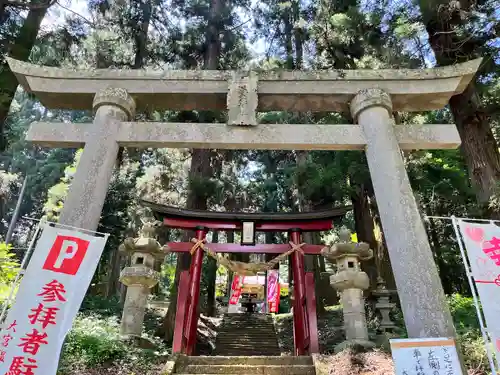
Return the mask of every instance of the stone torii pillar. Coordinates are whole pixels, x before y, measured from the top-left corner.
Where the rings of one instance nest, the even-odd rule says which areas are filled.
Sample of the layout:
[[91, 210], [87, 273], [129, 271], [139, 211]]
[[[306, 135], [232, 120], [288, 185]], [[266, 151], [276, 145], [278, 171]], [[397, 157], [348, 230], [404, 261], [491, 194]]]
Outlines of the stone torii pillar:
[[367, 89], [359, 92], [351, 102], [351, 111], [353, 119], [361, 126], [367, 140], [365, 152], [375, 193], [388, 250], [409, 337], [454, 337], [456, 333], [427, 236], [407, 174], [395, 130], [396, 126], [392, 114], [393, 108], [390, 95], [379, 89]]
[[119, 88], [105, 88], [96, 93], [93, 103], [95, 114], [93, 124], [88, 126], [89, 131], [85, 138], [85, 146], [76, 172], [60, 215], [59, 223], [90, 230], [97, 229], [106, 195], [118, 154], [119, 145], [114, 141], [119, 131], [122, 122], [132, 119], [135, 114], [135, 102], [125, 89]]

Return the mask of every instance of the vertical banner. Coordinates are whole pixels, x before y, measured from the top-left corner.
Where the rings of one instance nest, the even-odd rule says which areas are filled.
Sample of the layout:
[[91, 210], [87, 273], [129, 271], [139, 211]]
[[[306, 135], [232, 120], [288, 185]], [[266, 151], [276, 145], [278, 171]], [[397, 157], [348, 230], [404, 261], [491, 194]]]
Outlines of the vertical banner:
[[500, 228], [492, 223], [469, 223], [459, 219], [458, 224], [465, 246], [466, 253], [469, 261], [472, 278], [477, 290], [482, 307], [488, 331], [495, 348], [496, 354], [496, 359], [500, 358], [500, 320], [497, 318], [500, 317]]
[[267, 302], [269, 307], [268, 312], [273, 313], [277, 313], [279, 309], [280, 292], [279, 291], [279, 270], [268, 270], [267, 289]]
[[235, 305], [238, 303], [241, 293], [243, 281], [239, 279], [243, 278], [236, 274], [234, 274], [231, 289], [231, 293], [229, 301], [229, 305]]
[[93, 276], [108, 237], [99, 237], [70, 230], [53, 227], [46, 224], [19, 287], [16, 298], [0, 332], [0, 374], [56, 375], [61, 347], [66, 336], [79, 309]]

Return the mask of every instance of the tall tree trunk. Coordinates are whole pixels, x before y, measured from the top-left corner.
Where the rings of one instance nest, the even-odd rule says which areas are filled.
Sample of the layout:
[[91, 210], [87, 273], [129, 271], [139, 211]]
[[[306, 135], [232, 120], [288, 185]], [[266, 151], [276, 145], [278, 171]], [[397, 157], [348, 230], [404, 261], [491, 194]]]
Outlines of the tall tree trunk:
[[147, 46], [149, 25], [151, 20], [152, 14], [152, 5], [151, 0], [133, 0], [138, 2], [136, 3], [138, 15], [136, 15], [137, 19], [137, 23], [134, 29], [135, 49], [135, 57], [133, 67], [133, 69], [141, 69], [144, 67], [146, 56], [147, 58], [148, 52]]
[[[475, 188], [476, 196], [479, 203], [485, 205], [486, 210], [490, 198], [495, 191], [496, 184], [500, 181], [500, 158], [498, 150], [498, 145], [494, 137], [486, 116], [481, 108], [479, 96], [476, 91], [474, 83], [471, 83], [462, 94], [453, 96], [450, 100], [450, 107], [454, 117], [456, 125], [462, 141], [461, 148], [467, 164], [470, 177]], [[490, 212], [496, 218], [500, 218], [500, 212]]]
[[[318, 298], [322, 298], [324, 306], [333, 306], [339, 304], [339, 296], [337, 292], [330, 284], [330, 279], [328, 275], [326, 275], [326, 267], [325, 260], [322, 256], [318, 256], [318, 271], [321, 277], [316, 281], [317, 285], [317, 293]], [[322, 292], [318, 292], [318, 288], [320, 291]]]
[[[203, 210], [207, 210], [207, 196], [194, 189], [193, 186], [199, 186], [199, 182], [210, 177], [212, 173], [211, 168], [211, 150], [205, 149], [192, 149], [191, 163], [189, 175], [190, 187], [186, 204], [187, 208]], [[222, 8], [224, 4], [223, 0], [211, 0], [208, 18], [208, 26], [205, 38], [206, 53], [204, 64], [204, 69], [209, 70], [216, 70], [218, 67], [221, 45], [220, 34], [222, 26], [219, 20], [222, 13]], [[160, 331], [166, 341], [169, 342], [173, 339], [173, 334], [177, 301], [177, 289], [173, 288], [171, 295], [171, 301]], [[178, 284], [181, 271], [189, 269], [191, 257], [189, 253], [184, 253], [178, 257], [174, 286]], [[213, 118], [213, 114], [206, 112], [200, 112], [200, 122], [212, 122], [207, 119]]]
[[[500, 179], [500, 157], [497, 144], [473, 82], [461, 94], [455, 95], [450, 100], [449, 104], [462, 141], [461, 149], [467, 164], [470, 178], [475, 189], [477, 201], [486, 206], [495, 189], [497, 183]], [[481, 46], [476, 39], [467, 33], [458, 32], [457, 28], [463, 27], [470, 21], [466, 19], [474, 11], [475, 2], [453, 1], [434, 1], [420, 0], [420, 8], [429, 38], [430, 45], [434, 52], [438, 66], [452, 65], [479, 56]], [[500, 213], [493, 213], [496, 218], [500, 217]]]
[[121, 270], [122, 259], [122, 255], [117, 248], [116, 248], [111, 251], [109, 263], [108, 268], [108, 278], [106, 287], [105, 296], [108, 298], [115, 296], [118, 292], [120, 288], [121, 283], [119, 281], [119, 277]]
[[[207, 316], [212, 316], [212, 317], [216, 315], [216, 289], [217, 267], [218, 269], [217, 262], [214, 258], [210, 257], [206, 260], [208, 261], [207, 272], [207, 307], [206, 312]], [[219, 232], [214, 230], [212, 237], [212, 243], [219, 243]]]
[[375, 289], [378, 275], [376, 263], [377, 251], [379, 246], [374, 233], [374, 223], [370, 209], [370, 204], [367, 192], [363, 184], [358, 184], [354, 186], [354, 190], [350, 197], [353, 205], [355, 230], [359, 241], [368, 243], [375, 254], [372, 259], [361, 262], [362, 269], [366, 272], [369, 277], [370, 283], [370, 290]]
[[[439, 237], [435, 223], [432, 219], [428, 220], [427, 228], [434, 253], [435, 259], [437, 264], [443, 287], [445, 294], [449, 295], [453, 293], [453, 284], [450, 279], [446, 265], [446, 262], [444, 261], [440, 242]], [[434, 216], [429, 206], [425, 206], [425, 211], [427, 216]]]
[[[226, 289], [227, 287], [226, 295], [229, 301], [230, 296], [231, 294], [231, 290], [233, 277], [234, 275], [232, 271], [228, 270], [228, 275], [227, 284]], [[234, 243], [234, 240], [235, 236], [234, 231], [230, 231], [226, 232], [227, 239], [227, 243]], [[230, 253], [230, 259], [233, 259], [234, 254]]]
[[[12, 45], [8, 47], [8, 53], [12, 58], [23, 61], [27, 61], [34, 45], [40, 28], [41, 23], [47, 12], [49, 4], [47, 0], [40, 3], [47, 4], [47, 7], [39, 7], [30, 9], [19, 32]], [[10, 69], [6, 61], [2, 60], [0, 67], [0, 151], [3, 151], [7, 146], [5, 137], [6, 121], [9, 111], [11, 103], [14, 97], [18, 84], [17, 79]]]
[[286, 7], [283, 12], [282, 17], [284, 25], [285, 42], [286, 60], [286, 68], [290, 70], [294, 69], [293, 46], [292, 36], [293, 28], [293, 24], [292, 24], [290, 8]]
[[369, 192], [371, 211], [373, 215], [373, 227], [377, 244], [377, 250], [375, 251], [377, 268], [379, 276], [382, 277], [385, 282], [388, 289], [396, 290], [396, 285], [392, 268], [383, 231], [383, 229], [373, 189], [373, 186], [370, 185]]
[[[135, 38], [136, 45], [133, 69], [143, 69], [145, 62], [145, 57], [148, 53], [147, 48], [147, 39], [149, 26], [152, 15], [151, 0], [133, 0], [130, 6], [137, 6], [138, 8], [135, 17], [137, 24], [135, 28], [134, 27], [136, 33]], [[118, 251], [118, 249], [114, 249], [111, 258], [108, 283], [106, 293], [108, 297], [116, 294], [123, 289], [118, 280], [121, 271], [119, 267], [122, 256]], [[107, 63], [105, 54], [98, 53], [98, 57], [97, 62], [98, 68], [106, 68], [109, 66], [101, 66]], [[155, 271], [161, 271], [161, 265], [159, 262], [155, 262]], [[159, 283], [151, 291], [152, 294], [157, 294], [159, 290]], [[121, 160], [123, 156], [123, 148], [120, 147], [118, 159]], [[137, 174], [135, 174], [135, 179], [137, 179]], [[138, 1], [138, 6], [136, 3]]]

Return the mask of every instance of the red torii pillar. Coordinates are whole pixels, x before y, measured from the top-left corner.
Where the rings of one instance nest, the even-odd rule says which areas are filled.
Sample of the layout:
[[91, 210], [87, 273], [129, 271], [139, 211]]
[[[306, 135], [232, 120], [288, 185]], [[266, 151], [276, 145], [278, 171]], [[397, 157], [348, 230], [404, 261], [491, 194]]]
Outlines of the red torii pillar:
[[[173, 346], [173, 353], [184, 353], [188, 355], [193, 355], [196, 342], [197, 327], [199, 318], [199, 306], [200, 283], [203, 259], [204, 252], [202, 248], [197, 248], [192, 256], [191, 263], [189, 271], [186, 270], [181, 272], [178, 288], [177, 307], [175, 322]], [[196, 240], [204, 240], [207, 233], [207, 228], [203, 227], [197, 227], [196, 232]]]
[[[313, 272], [305, 272], [304, 259], [304, 254], [299, 251], [295, 251], [291, 257], [294, 288], [293, 317], [295, 355], [300, 356], [319, 352], [319, 346], [317, 328], [317, 321], [316, 302]], [[291, 242], [296, 245], [300, 245], [301, 237], [301, 231], [297, 228], [293, 228], [289, 233]]]

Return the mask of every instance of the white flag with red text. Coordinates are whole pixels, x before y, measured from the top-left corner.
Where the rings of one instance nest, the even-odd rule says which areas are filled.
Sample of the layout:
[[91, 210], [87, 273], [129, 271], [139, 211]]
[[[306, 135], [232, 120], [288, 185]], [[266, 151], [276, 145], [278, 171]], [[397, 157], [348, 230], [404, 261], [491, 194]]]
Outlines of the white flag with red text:
[[0, 332], [0, 375], [56, 375], [61, 347], [66, 336], [79, 309], [97, 266], [108, 236], [98, 237], [73, 230], [62, 229], [46, 224], [18, 289], [17, 295]]
[[499, 319], [500, 313], [500, 228], [492, 223], [471, 223], [460, 220], [459, 226], [465, 245], [467, 256], [469, 260], [472, 276], [478, 292], [488, 331], [494, 344], [497, 358], [500, 358], [500, 323]]
[[271, 313], [278, 313], [280, 297], [279, 272], [278, 270], [268, 270], [267, 292], [268, 306], [269, 307], [268, 311]]

